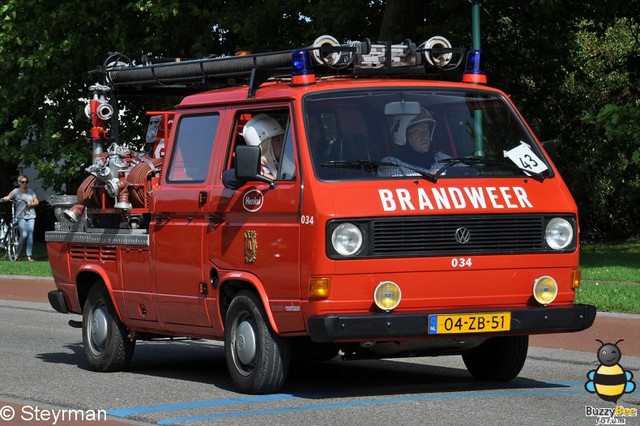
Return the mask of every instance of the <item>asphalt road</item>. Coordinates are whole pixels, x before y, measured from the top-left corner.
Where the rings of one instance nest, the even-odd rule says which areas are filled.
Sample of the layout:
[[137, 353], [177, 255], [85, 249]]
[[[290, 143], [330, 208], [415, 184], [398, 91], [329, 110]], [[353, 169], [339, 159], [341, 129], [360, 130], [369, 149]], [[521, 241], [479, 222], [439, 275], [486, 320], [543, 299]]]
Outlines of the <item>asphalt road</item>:
[[[588, 372], [599, 367], [596, 356], [599, 345], [595, 339], [611, 342], [624, 339], [619, 345], [622, 352], [621, 366], [634, 374], [636, 384], [640, 377], [640, 316], [599, 314], [593, 327], [580, 333], [532, 337], [527, 362], [519, 377], [508, 383], [477, 382], [471, 378], [459, 357], [422, 358], [372, 361], [334, 361], [294, 365], [280, 394], [248, 397], [234, 392], [225, 366], [223, 350], [219, 343], [206, 341], [144, 342], [138, 344], [129, 371], [116, 373], [97, 373], [90, 371], [82, 355], [80, 330], [67, 326], [68, 321], [80, 317], [56, 313], [46, 302], [46, 293], [55, 287], [51, 280], [0, 277], [0, 425], [17, 423], [45, 425], [142, 423], [201, 425], [272, 425], [276, 424], [359, 425], [491, 424], [595, 425], [607, 420], [624, 421], [628, 425], [640, 425], [640, 416], [596, 417], [592, 408], [615, 408], [614, 404], [603, 400], [585, 390]], [[636, 412], [640, 410], [640, 390], [621, 395], [617, 405]]]

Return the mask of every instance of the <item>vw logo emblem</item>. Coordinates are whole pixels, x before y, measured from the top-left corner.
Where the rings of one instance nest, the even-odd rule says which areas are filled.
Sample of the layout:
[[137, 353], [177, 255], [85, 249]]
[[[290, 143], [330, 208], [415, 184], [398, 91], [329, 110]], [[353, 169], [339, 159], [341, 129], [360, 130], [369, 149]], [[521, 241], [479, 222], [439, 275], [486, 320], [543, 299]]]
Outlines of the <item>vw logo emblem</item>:
[[455, 230], [455, 240], [460, 244], [465, 244], [469, 242], [470, 240], [471, 235], [469, 230], [465, 227], [461, 227]]

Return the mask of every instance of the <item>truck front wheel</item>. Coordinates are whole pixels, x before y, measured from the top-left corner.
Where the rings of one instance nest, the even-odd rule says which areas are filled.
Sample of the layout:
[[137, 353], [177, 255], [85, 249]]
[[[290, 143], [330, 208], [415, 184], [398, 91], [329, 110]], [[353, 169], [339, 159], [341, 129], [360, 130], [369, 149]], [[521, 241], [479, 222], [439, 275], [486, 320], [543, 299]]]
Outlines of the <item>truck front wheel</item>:
[[239, 391], [244, 393], [255, 394], [273, 393], [279, 390], [285, 381], [290, 361], [290, 346], [288, 341], [280, 337], [269, 327], [264, 310], [258, 298], [254, 293], [247, 291], [242, 291], [235, 296], [230, 305], [225, 320], [225, 329], [224, 336], [226, 361], [232, 380]]
[[127, 337], [128, 332], [118, 317], [109, 295], [102, 282], [97, 282], [92, 287], [87, 297], [83, 311], [83, 325], [82, 330], [84, 355], [93, 369], [99, 371], [120, 371], [125, 369], [131, 360], [136, 343]]
[[516, 377], [520, 372], [524, 365], [526, 359], [528, 347], [528, 336], [508, 336], [506, 337], [495, 337], [489, 339], [479, 346], [469, 351], [462, 355], [463, 360], [469, 372], [478, 380], [499, 381], [507, 381]]

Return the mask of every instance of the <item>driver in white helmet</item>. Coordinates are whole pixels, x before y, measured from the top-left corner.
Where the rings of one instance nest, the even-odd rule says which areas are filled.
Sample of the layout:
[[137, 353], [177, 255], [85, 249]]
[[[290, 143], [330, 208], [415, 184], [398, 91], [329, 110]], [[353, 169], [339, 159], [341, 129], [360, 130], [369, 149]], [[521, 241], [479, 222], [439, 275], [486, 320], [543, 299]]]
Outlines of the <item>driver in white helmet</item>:
[[[416, 166], [432, 174], [436, 172], [446, 164], [441, 161], [451, 157], [436, 150], [432, 143], [432, 138], [436, 123], [429, 111], [422, 107], [419, 115], [405, 115], [397, 116], [392, 124], [391, 128], [394, 144], [399, 145], [399, 150], [394, 157], [386, 157], [381, 161], [390, 162], [402, 166], [402, 163]], [[415, 175], [415, 169], [403, 167], [389, 168], [384, 167], [378, 172], [382, 175], [400, 176]]]
[[282, 147], [284, 131], [281, 125], [273, 118], [266, 114], [262, 113], [251, 118], [245, 125], [243, 129], [243, 137], [247, 145], [254, 146], [259, 146], [261, 150], [261, 174], [272, 179], [276, 179]]

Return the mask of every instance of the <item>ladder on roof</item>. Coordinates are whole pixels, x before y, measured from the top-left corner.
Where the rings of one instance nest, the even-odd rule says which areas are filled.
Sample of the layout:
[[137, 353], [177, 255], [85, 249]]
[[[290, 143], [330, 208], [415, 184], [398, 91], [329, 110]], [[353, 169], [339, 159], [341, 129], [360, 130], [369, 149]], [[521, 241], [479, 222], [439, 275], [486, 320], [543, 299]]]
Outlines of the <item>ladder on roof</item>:
[[115, 91], [127, 94], [182, 94], [249, 83], [254, 92], [260, 84], [270, 79], [291, 77], [292, 56], [295, 52], [306, 51], [312, 59], [314, 72], [317, 76], [340, 75], [385, 75], [424, 76], [429, 73], [440, 75], [458, 68], [464, 57], [466, 50], [462, 48], [452, 48], [450, 43], [442, 37], [436, 36], [417, 46], [408, 39], [399, 45], [389, 42], [351, 41], [341, 45], [332, 36], [320, 36], [310, 47], [284, 51], [187, 60], [161, 58], [136, 65], [122, 54], [114, 53], [107, 58], [104, 65], [96, 71], [103, 74], [106, 83]]

